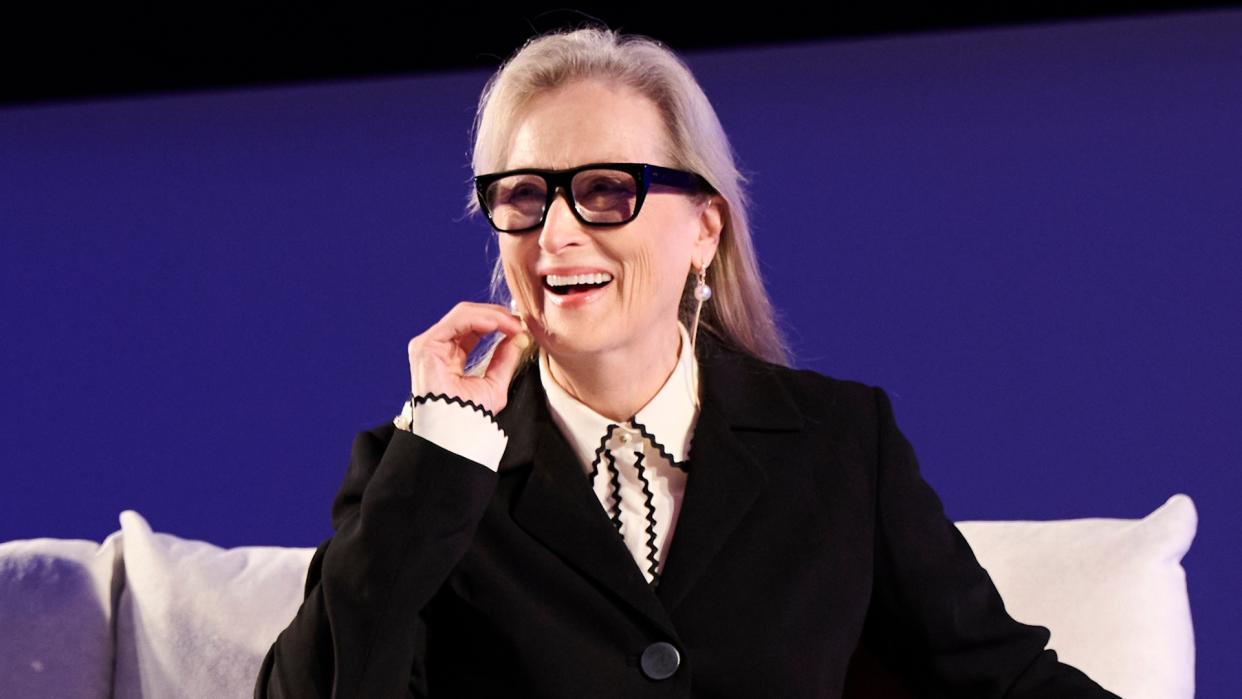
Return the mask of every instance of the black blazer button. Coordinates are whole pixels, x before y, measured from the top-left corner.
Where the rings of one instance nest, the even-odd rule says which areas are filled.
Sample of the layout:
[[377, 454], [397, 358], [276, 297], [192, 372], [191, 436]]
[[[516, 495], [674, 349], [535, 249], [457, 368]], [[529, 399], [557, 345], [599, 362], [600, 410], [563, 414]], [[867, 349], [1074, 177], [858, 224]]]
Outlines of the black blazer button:
[[641, 670], [649, 678], [655, 680], [663, 680], [673, 675], [679, 667], [680, 661], [680, 655], [676, 647], [669, 643], [661, 641], [653, 643], [644, 650], [640, 659]]

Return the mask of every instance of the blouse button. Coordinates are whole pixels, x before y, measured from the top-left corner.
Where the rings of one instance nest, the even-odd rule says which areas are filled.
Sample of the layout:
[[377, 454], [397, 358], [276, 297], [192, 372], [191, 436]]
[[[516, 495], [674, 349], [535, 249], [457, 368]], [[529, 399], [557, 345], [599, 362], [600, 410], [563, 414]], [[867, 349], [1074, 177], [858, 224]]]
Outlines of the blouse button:
[[627, 432], [621, 432], [619, 436], [619, 440], [624, 444], [628, 444], [631, 440], [631, 435]]
[[661, 641], [653, 643], [642, 652], [640, 660], [641, 669], [648, 678], [655, 680], [662, 680], [672, 676], [678, 668], [680, 663], [680, 655], [675, 646], [670, 643]]

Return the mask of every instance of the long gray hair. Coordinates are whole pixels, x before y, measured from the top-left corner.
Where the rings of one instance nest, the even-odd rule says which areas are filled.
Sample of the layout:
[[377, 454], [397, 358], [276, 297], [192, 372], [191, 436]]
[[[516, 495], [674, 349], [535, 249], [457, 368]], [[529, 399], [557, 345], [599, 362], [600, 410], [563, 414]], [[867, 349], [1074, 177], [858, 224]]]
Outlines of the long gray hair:
[[[590, 27], [573, 30], [559, 30], [530, 39], [490, 78], [481, 95], [473, 129], [474, 140], [472, 162], [475, 175], [499, 171], [505, 167], [513, 131], [527, 105], [538, 95], [576, 80], [593, 78], [618, 82], [651, 99], [662, 115], [668, 132], [669, 165], [703, 175], [726, 202], [726, 215], [717, 252], [706, 273], [713, 297], [702, 306], [699, 331], [707, 330], [733, 348], [774, 363], [788, 365], [788, 352], [759, 272], [747, 217], [748, 197], [744, 189], [746, 179], [735, 166], [732, 148], [711, 104], [685, 63], [664, 44], [642, 35], [623, 35], [606, 28]], [[492, 269], [491, 300], [504, 306], [511, 302], [499, 254]], [[692, 270], [688, 270], [679, 313], [680, 320], [690, 329], [695, 307]], [[484, 368], [497, 339], [471, 365], [476, 372]], [[481, 213], [473, 188], [466, 203], [469, 214]], [[534, 356], [534, 343], [523, 356], [523, 362]]]

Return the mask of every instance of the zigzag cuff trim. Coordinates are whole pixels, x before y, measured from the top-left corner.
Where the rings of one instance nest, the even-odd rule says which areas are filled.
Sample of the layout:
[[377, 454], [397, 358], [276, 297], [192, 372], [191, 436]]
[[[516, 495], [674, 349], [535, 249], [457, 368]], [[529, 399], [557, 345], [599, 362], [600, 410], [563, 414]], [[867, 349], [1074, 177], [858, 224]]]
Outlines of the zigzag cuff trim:
[[415, 407], [426, 403], [433, 400], [446, 402], [450, 404], [457, 404], [471, 409], [482, 414], [500, 429], [495, 416], [493, 412], [477, 404], [470, 400], [465, 400], [456, 396], [449, 396], [443, 393], [431, 393], [429, 392], [422, 395], [416, 396], [412, 393], [410, 399]]
[[496, 471], [508, 441], [508, 436], [497, 422], [494, 413], [471, 401], [440, 393], [427, 393], [420, 396], [411, 395], [404, 405], [402, 413], [392, 420], [398, 428], [411, 432], [446, 449]]

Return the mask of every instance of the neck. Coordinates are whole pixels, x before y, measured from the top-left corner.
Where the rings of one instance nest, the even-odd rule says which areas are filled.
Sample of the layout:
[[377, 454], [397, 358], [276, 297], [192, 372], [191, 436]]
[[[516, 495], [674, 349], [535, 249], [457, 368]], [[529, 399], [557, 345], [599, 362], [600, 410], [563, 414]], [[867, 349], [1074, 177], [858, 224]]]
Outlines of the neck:
[[547, 355], [551, 378], [569, 394], [601, 415], [616, 422], [623, 422], [631, 418], [658, 393], [674, 370], [681, 350], [681, 336], [677, 325], [671, 325], [661, 331], [644, 334], [642, 344], [605, 352], [559, 357]]

